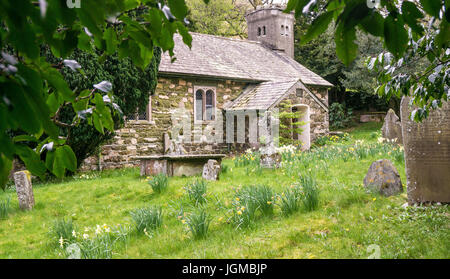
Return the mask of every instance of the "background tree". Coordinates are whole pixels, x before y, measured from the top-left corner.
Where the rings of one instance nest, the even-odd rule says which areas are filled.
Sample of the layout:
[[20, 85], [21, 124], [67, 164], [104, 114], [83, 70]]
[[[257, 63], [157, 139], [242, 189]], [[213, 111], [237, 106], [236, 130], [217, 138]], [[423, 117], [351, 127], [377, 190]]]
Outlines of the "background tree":
[[245, 11], [251, 7], [247, 1], [248, 0], [210, 0], [207, 5], [203, 0], [187, 0], [186, 3], [189, 9], [189, 13], [188, 18], [191, 23], [189, 27], [190, 31], [198, 32], [200, 33], [230, 37], [238, 37], [242, 39], [247, 37], [247, 27], [245, 19]]
[[[305, 34], [301, 39], [301, 43], [305, 44], [317, 37], [326, 30], [331, 23], [335, 22], [334, 40], [336, 44], [336, 53], [339, 59], [347, 66], [358, 56], [357, 29], [382, 39], [385, 51], [377, 56], [372, 58], [368, 64], [369, 69], [377, 70], [378, 94], [391, 97], [411, 96], [414, 103], [418, 108], [413, 111], [411, 117], [418, 122], [427, 117], [429, 110], [439, 107], [450, 97], [450, 71], [449, 67], [450, 59], [449, 45], [450, 41], [450, 0], [422, 0], [418, 1], [380, 0], [380, 5], [374, 5], [378, 1], [355, 0], [329, 0], [323, 5], [314, 0], [289, 0], [285, 13], [295, 10], [296, 17], [313, 12], [318, 14]], [[428, 61], [428, 66], [424, 69], [417, 70], [414, 64], [420, 62], [425, 57]], [[414, 69], [411, 73], [402, 69], [408, 66]]]

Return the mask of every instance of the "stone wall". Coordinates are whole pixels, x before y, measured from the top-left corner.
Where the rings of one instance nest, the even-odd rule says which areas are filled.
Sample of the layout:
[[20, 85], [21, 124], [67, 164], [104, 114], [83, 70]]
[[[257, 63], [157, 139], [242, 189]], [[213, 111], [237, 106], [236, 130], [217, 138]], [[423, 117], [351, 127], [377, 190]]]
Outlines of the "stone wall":
[[[133, 156], [142, 156], [156, 154], [163, 154], [164, 143], [163, 134], [170, 131], [172, 126], [171, 116], [176, 108], [184, 108], [191, 113], [191, 120], [194, 120], [193, 102], [194, 104], [194, 86], [212, 86], [216, 87], [216, 105], [218, 109], [222, 109], [227, 103], [232, 101], [242, 92], [247, 83], [229, 80], [217, 81], [197, 79], [189, 79], [173, 77], [159, 77], [157, 87], [155, 93], [151, 99], [152, 118], [150, 122], [141, 120], [137, 121], [127, 121], [124, 128], [116, 131], [116, 135], [113, 140], [102, 147], [100, 159], [100, 165], [98, 161], [99, 156], [92, 156], [86, 159], [81, 169], [84, 170], [98, 170], [99, 166], [103, 169], [110, 169], [136, 166], [139, 162], [130, 158]], [[190, 144], [183, 144], [184, 149], [189, 153], [195, 154], [206, 153], [222, 153], [227, 152], [228, 148], [227, 144], [208, 144], [192, 143]]]

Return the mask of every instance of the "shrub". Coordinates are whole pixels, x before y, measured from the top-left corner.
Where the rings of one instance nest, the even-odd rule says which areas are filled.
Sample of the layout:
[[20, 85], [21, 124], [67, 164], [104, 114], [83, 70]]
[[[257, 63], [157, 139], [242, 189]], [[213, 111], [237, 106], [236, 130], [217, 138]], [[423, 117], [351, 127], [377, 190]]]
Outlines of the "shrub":
[[319, 198], [319, 190], [316, 184], [316, 183], [315, 179], [311, 176], [301, 175], [299, 179], [299, 181], [302, 191], [302, 202], [303, 206], [306, 211], [311, 211], [315, 210], [318, 206]]
[[130, 213], [135, 225], [137, 232], [142, 233], [146, 233], [147, 231], [154, 230], [158, 228], [162, 225], [162, 207], [148, 207], [140, 208], [135, 210]]
[[195, 211], [186, 217], [185, 222], [187, 225], [194, 238], [197, 239], [205, 238], [207, 235], [209, 227], [211, 220], [210, 216], [206, 212], [203, 208], [202, 208]]
[[346, 110], [345, 106], [339, 103], [334, 103], [330, 105], [329, 116], [330, 128], [334, 130], [335, 129], [339, 129], [347, 127], [351, 124], [353, 116], [352, 109], [350, 109]]
[[71, 219], [66, 220], [63, 218], [55, 221], [50, 231], [51, 238], [54, 242], [52, 243], [58, 243], [62, 246], [65, 247], [69, 244], [74, 242], [76, 239], [76, 237], [74, 233], [76, 230], [76, 228]]
[[204, 180], [198, 179], [200, 180], [197, 180], [191, 184], [186, 186], [185, 189], [190, 199], [195, 202], [195, 205], [203, 204], [207, 201], [206, 198], [207, 184]]
[[168, 185], [168, 177], [164, 174], [159, 174], [155, 176], [154, 175], [153, 179], [148, 182], [152, 189], [155, 193], [160, 193], [166, 190]]
[[10, 207], [10, 200], [9, 198], [4, 201], [0, 201], [0, 219], [6, 219], [8, 215]]

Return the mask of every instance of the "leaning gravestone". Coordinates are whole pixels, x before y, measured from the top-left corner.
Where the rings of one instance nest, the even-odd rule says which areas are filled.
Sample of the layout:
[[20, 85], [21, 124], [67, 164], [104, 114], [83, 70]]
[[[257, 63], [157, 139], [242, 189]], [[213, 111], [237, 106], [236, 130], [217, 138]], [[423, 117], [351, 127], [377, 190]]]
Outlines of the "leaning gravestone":
[[221, 168], [221, 167], [217, 160], [210, 159], [204, 166], [203, 168], [202, 177], [206, 180], [218, 180]]
[[367, 174], [364, 179], [364, 186], [368, 189], [375, 191], [385, 196], [389, 196], [394, 195], [403, 191], [403, 189], [399, 173], [395, 167], [390, 161], [386, 159], [381, 159], [383, 160], [378, 160], [372, 163], [369, 169]]
[[392, 141], [393, 140], [397, 143], [402, 144], [403, 142], [401, 123], [399, 118], [392, 109], [389, 109], [389, 110], [385, 117], [384, 122], [384, 123], [381, 130], [382, 132], [382, 137], [388, 139]]
[[408, 200], [410, 204], [426, 202], [442, 202], [446, 203], [450, 202], [450, 102], [443, 103], [442, 108], [430, 111], [428, 118], [419, 123], [414, 122], [410, 117], [412, 109], [409, 104], [410, 102], [410, 97], [403, 97], [401, 104], [401, 110], [403, 141], [404, 145]]
[[19, 203], [19, 207], [23, 210], [27, 210], [32, 209], [35, 203], [31, 180], [31, 175], [28, 171], [24, 170], [26, 171], [21, 171], [14, 173], [14, 177], [15, 185]]

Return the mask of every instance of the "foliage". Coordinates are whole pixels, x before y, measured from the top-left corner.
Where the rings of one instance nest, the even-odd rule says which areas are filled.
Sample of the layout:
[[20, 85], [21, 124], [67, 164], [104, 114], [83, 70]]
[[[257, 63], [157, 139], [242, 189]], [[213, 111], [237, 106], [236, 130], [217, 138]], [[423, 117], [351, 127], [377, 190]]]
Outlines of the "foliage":
[[299, 204], [301, 197], [300, 192], [301, 194], [299, 187], [292, 185], [292, 186], [287, 188], [279, 195], [277, 195], [278, 202], [277, 203], [279, 206], [283, 215], [288, 216], [296, 212], [300, 209], [300, 205]]
[[158, 228], [162, 225], [162, 208], [154, 206], [152, 207], [145, 207], [136, 209], [130, 213], [135, 225], [136, 229], [138, 233], [145, 233], [149, 231], [152, 231]]
[[[376, 55], [382, 51], [382, 43], [375, 37], [360, 31], [357, 32], [357, 39], [359, 44], [358, 55], [354, 62], [350, 66], [345, 66], [339, 59], [336, 54], [336, 45], [333, 39], [334, 35], [334, 27], [331, 23], [326, 30], [306, 44], [302, 44], [300, 39], [294, 43], [294, 55], [295, 59], [305, 66], [321, 76], [334, 85], [329, 91], [329, 104], [336, 102], [344, 104], [349, 108], [357, 110], [368, 110], [372, 109], [381, 110], [386, 110], [387, 106], [385, 99], [376, 95], [374, 89], [376, 86], [376, 74], [368, 70], [365, 63], [366, 57]], [[295, 28], [295, 38], [301, 38], [305, 30], [310, 26], [311, 22], [314, 18], [315, 14], [310, 15], [308, 14], [303, 17], [297, 18]], [[320, 4], [325, 1], [319, 1]]]
[[195, 239], [201, 239], [206, 237], [208, 232], [211, 221], [211, 218], [204, 208], [200, 208], [190, 214], [185, 218], [185, 222], [188, 227], [189, 230]]
[[253, 225], [256, 219], [258, 210], [262, 216], [268, 216], [272, 214], [273, 210], [274, 194], [272, 188], [266, 185], [253, 185], [251, 186], [246, 186], [237, 190], [236, 189], [235, 198], [233, 202], [232, 215], [232, 222], [235, 224], [236, 228], [244, 228], [249, 227]]
[[2, 219], [6, 219], [8, 215], [10, 208], [10, 198], [9, 198], [5, 200], [0, 200], [0, 220]]
[[67, 222], [65, 218], [62, 218], [55, 221], [54, 222], [52, 227], [50, 231], [51, 238], [53, 243], [59, 243], [61, 247], [62, 246], [65, 247], [70, 243], [74, 241], [76, 237], [73, 233], [76, 229], [72, 219], [68, 219]]
[[186, 186], [185, 189], [190, 199], [194, 202], [195, 202], [195, 205], [199, 205], [203, 204], [207, 201], [206, 199], [207, 185], [206, 181], [202, 180], [203, 179], [199, 179]]
[[330, 127], [333, 131], [334, 130], [340, 129], [348, 127], [351, 123], [353, 118], [352, 111], [352, 109], [350, 109], [346, 110], [345, 106], [339, 103], [332, 103], [329, 109], [329, 117]]
[[[157, 81], [157, 72], [159, 64], [161, 52], [159, 48], [155, 48], [154, 55], [150, 64], [143, 70], [133, 65], [133, 63], [130, 58], [119, 59], [117, 54], [107, 56], [101, 59], [101, 53], [98, 51], [90, 53], [77, 49], [67, 58], [77, 61], [83, 70], [83, 74], [73, 71], [69, 68], [63, 68], [60, 70], [65, 80], [73, 91], [79, 88], [88, 88], [104, 80], [108, 80], [112, 82], [114, 90], [112, 94], [121, 111], [121, 113], [113, 117], [114, 123], [114, 129], [118, 129], [122, 123], [122, 116], [127, 116], [133, 114], [138, 110], [145, 110], [149, 100], [149, 94], [153, 94]], [[77, 166], [80, 166], [86, 157], [96, 154], [100, 145], [113, 137], [113, 132], [107, 131], [102, 134], [84, 120], [81, 120], [79, 125], [62, 129], [62, 135], [67, 137], [67, 144], [71, 147], [75, 154], [77, 159]], [[70, 105], [66, 105], [60, 115], [61, 122], [70, 123], [74, 118], [76, 114]], [[45, 48], [45, 57], [49, 63], [56, 64], [61, 61], [51, 53], [49, 48]]]
[[319, 201], [319, 188], [317, 187], [315, 178], [310, 175], [300, 175], [299, 180], [299, 184], [301, 188], [302, 192], [302, 197], [301, 202], [302, 200], [303, 208], [307, 211], [312, 211], [316, 209], [317, 209]]
[[305, 122], [299, 120], [302, 115], [301, 111], [293, 111], [294, 107], [291, 100], [287, 100], [280, 104], [280, 111], [277, 116], [279, 120], [279, 126], [280, 130], [279, 137], [279, 145], [295, 145], [300, 146], [304, 143], [297, 139], [293, 139], [293, 134], [300, 134], [304, 131], [300, 127], [306, 124]]
[[[412, 96], [413, 102], [418, 108], [412, 111], [411, 118], [416, 121], [420, 121], [427, 117], [430, 109], [436, 109], [448, 100], [450, 52], [448, 48], [450, 44], [450, 7], [448, 1], [434, 0], [403, 1], [397, 0], [392, 1], [381, 0], [379, 6], [365, 0], [329, 0], [324, 4], [316, 5], [317, 1], [299, 0], [290, 0], [285, 11], [287, 12], [295, 10], [295, 15], [299, 16], [303, 13], [313, 13], [317, 15], [300, 43], [305, 44], [326, 30], [333, 20], [336, 26], [335, 31], [336, 55], [347, 66], [357, 57], [358, 47], [356, 40], [356, 33], [357, 29], [382, 39], [384, 43], [385, 52], [371, 59], [368, 64], [369, 69], [379, 70], [377, 79], [380, 85], [377, 89], [378, 94], [390, 97]], [[430, 64], [426, 69], [413, 73], [406, 73], [401, 70], [403, 65], [410, 65], [425, 57]]]
[[148, 182], [151, 187], [153, 191], [153, 192], [158, 193], [158, 194], [163, 192], [167, 189], [168, 185], [168, 178], [165, 174], [161, 173], [155, 176]]
[[210, 0], [207, 4], [202, 0], [186, 0], [186, 3], [189, 9], [189, 13], [187, 17], [191, 23], [189, 27], [190, 31], [199, 32], [199, 33], [223, 36], [228, 37], [233, 37], [237, 36], [241, 38], [247, 37], [245, 15], [246, 10], [249, 6], [246, 0]]
[[67, 241], [61, 238], [58, 242], [61, 249], [65, 249], [63, 253], [68, 259], [111, 259], [113, 255], [113, 250], [118, 242], [124, 243], [128, 242], [130, 229], [121, 225], [114, 227], [110, 227], [105, 224], [101, 226], [97, 224], [94, 237], [89, 235], [90, 228], [86, 227], [83, 232], [72, 231], [73, 238]]
[[[190, 46], [192, 39], [183, 23], [188, 10], [184, 1], [168, 1], [168, 6], [152, 0], [144, 1], [101, 0], [93, 1], [82, 1], [80, 8], [68, 7], [63, 0], [44, 0], [37, 2], [25, 0], [14, 1], [2, 0], [0, 4], [0, 47], [2, 57], [0, 63], [0, 186], [4, 187], [14, 156], [18, 155], [32, 174], [42, 177], [48, 171], [61, 178], [67, 170], [75, 172], [77, 165], [76, 156], [64, 137], [60, 138], [60, 129], [75, 126], [84, 119], [100, 133], [114, 130], [113, 116], [118, 108], [111, 93], [113, 84], [105, 80], [89, 88], [79, 88], [74, 92], [69, 86], [58, 69], [64, 66], [76, 71], [83, 72], [79, 63], [68, 58], [75, 48], [92, 53], [96, 49], [103, 52], [101, 59], [108, 55], [114, 55], [117, 51], [119, 59], [129, 56], [134, 65], [144, 70], [150, 63], [156, 46], [173, 56], [173, 33], [180, 33], [184, 43]], [[48, 45], [55, 56], [65, 60], [54, 66], [44, 60], [40, 52], [41, 45]], [[65, 106], [71, 106], [75, 114], [75, 119], [69, 124], [60, 121], [60, 111]], [[11, 138], [5, 133], [11, 130], [25, 133]], [[32, 149], [22, 142], [37, 142], [37, 149]], [[136, 17], [136, 11], [142, 12]]]

